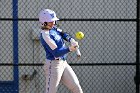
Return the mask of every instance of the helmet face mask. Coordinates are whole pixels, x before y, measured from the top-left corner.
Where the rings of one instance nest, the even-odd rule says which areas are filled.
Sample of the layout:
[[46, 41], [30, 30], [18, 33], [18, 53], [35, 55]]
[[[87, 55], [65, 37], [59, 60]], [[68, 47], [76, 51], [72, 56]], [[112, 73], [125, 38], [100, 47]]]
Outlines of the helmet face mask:
[[39, 14], [39, 21], [42, 25], [44, 22], [51, 22], [59, 20], [56, 16], [56, 13], [53, 11], [49, 9], [46, 9], [42, 10]]

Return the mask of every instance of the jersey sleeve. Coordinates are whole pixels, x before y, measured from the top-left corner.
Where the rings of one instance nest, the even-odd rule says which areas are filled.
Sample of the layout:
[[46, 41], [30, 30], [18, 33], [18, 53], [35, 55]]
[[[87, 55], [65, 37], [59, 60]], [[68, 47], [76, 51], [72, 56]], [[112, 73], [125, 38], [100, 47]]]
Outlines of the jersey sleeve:
[[63, 39], [69, 42], [70, 42], [71, 38], [72, 38], [68, 33], [64, 32], [60, 29], [57, 29], [58, 33], [59, 32]]
[[56, 50], [57, 46], [54, 40], [51, 38], [50, 37], [48, 33], [44, 33], [42, 34], [44, 41], [45, 39], [45, 41], [53, 51], [55, 48]]
[[59, 57], [63, 56], [63, 55], [68, 53], [69, 52], [70, 52], [69, 48], [65, 47], [66, 48], [57, 48], [53, 51], [52, 52], [55, 57]]

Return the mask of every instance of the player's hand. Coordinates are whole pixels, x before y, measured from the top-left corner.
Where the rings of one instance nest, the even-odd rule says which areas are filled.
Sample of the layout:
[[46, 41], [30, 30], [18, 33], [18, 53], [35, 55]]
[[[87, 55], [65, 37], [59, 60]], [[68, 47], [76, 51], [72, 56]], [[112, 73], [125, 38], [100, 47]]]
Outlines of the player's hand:
[[73, 46], [73, 45], [69, 47], [69, 50], [72, 51], [76, 51], [77, 46]]
[[71, 39], [70, 42], [71, 42], [71, 46], [75, 46], [79, 48], [78, 42], [73, 39]]

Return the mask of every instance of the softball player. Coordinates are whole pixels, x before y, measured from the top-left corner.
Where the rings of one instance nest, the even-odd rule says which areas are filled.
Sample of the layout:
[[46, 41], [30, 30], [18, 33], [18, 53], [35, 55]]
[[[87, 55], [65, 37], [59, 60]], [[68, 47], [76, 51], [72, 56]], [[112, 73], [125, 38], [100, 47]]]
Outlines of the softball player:
[[[64, 85], [68, 87], [72, 93], [83, 93], [83, 92], [80, 85], [77, 77], [70, 65], [66, 62], [66, 54], [73, 51], [76, 51], [76, 47], [79, 47], [78, 42], [77, 42], [70, 36], [66, 33], [62, 32], [62, 30], [54, 26], [57, 20], [59, 20], [56, 16], [55, 12], [49, 9], [43, 9], [39, 14], [39, 21], [41, 24], [41, 28], [42, 30], [40, 35], [40, 39], [42, 46], [43, 46], [46, 53], [46, 62], [44, 65], [45, 74], [46, 78], [46, 92], [44, 93], [56, 93], [57, 91], [58, 86], [60, 82], [61, 81]], [[65, 40], [71, 43], [71, 45], [70, 47], [66, 47], [64, 41]]]

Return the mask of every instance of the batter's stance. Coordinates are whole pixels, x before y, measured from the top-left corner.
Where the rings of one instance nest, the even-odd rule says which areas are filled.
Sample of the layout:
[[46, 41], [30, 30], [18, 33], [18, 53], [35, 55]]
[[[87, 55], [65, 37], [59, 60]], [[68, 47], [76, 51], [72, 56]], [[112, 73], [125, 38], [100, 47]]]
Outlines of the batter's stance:
[[[70, 36], [66, 33], [62, 32], [62, 30], [54, 26], [57, 20], [59, 20], [56, 16], [55, 12], [49, 9], [43, 9], [39, 14], [39, 22], [41, 23], [41, 27], [42, 31], [41, 32], [40, 39], [41, 43], [44, 48], [46, 52], [46, 62], [44, 66], [45, 73], [46, 79], [46, 92], [44, 93], [56, 93], [57, 91], [58, 86], [60, 82], [61, 81], [64, 85], [68, 87], [72, 93], [83, 93], [83, 92], [79, 83], [78, 79], [76, 75], [69, 64], [66, 61], [66, 54], [73, 51], [76, 51], [76, 47], [79, 47], [78, 42], [77, 42]], [[66, 47], [64, 41], [65, 40], [71, 43], [71, 45], [70, 47]]]

